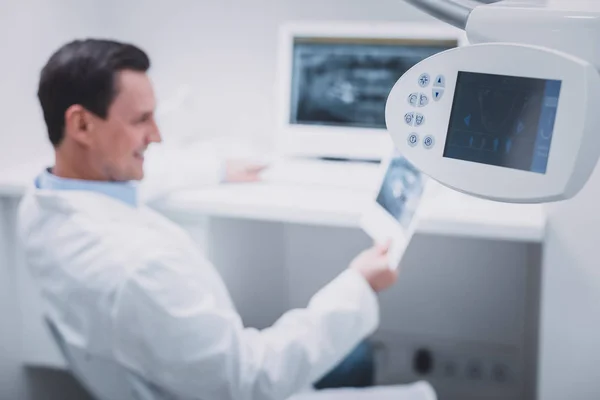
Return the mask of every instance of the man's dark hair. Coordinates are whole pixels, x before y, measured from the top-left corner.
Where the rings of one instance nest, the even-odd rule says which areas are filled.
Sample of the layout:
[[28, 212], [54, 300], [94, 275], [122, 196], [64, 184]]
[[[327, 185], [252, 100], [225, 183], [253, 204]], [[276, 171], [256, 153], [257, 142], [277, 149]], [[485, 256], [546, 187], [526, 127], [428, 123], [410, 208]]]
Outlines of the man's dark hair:
[[111, 104], [119, 91], [116, 82], [117, 73], [123, 70], [131, 70], [145, 72], [150, 68], [150, 60], [146, 53], [134, 45], [108, 40], [92, 39], [74, 41], [64, 45], [52, 55], [42, 70], [38, 90], [38, 96], [43, 112], [50, 140], [54, 146], [58, 146], [63, 139], [65, 124], [65, 112], [71, 106], [77, 104], [102, 118], [106, 118]]

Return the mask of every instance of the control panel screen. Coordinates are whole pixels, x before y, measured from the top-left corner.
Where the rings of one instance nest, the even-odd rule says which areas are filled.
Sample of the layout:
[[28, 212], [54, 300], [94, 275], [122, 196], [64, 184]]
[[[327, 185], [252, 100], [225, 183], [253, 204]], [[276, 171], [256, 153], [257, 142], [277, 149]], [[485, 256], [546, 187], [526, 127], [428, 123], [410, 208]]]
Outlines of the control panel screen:
[[476, 73], [462, 71], [458, 73], [456, 88], [443, 157], [545, 174], [547, 168], [561, 85], [561, 81]]
[[390, 38], [314, 37], [302, 37], [294, 39], [293, 48], [292, 73], [290, 85], [291, 93], [289, 123], [300, 125], [315, 125], [354, 128], [385, 129], [385, 105], [389, 94], [394, 85], [402, 75], [417, 63], [437, 53], [457, 46], [457, 40], [437, 40]]

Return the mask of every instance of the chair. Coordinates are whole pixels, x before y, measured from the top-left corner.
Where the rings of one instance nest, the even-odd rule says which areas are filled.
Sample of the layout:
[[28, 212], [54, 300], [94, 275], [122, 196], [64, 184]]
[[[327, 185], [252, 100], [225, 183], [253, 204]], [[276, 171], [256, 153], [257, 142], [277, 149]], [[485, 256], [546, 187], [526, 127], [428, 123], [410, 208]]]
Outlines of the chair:
[[65, 341], [56, 326], [48, 317], [44, 319], [53, 338], [66, 361], [70, 371], [95, 400], [177, 400], [158, 387], [147, 382], [122, 366], [111, 360], [89, 354], [86, 350], [69, 344]]

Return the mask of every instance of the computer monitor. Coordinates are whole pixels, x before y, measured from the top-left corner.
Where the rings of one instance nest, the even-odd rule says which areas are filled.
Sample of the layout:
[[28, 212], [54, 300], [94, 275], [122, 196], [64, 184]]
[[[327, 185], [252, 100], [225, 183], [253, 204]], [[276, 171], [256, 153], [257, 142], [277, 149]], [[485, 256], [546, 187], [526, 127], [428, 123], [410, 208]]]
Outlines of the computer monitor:
[[423, 59], [442, 51], [462, 45], [466, 39], [463, 31], [440, 23], [391, 23], [301, 22], [284, 24], [280, 30], [279, 57], [279, 121], [277, 135], [279, 151], [287, 156], [336, 158], [378, 161], [387, 156], [393, 145], [385, 126], [385, 107], [387, 96], [398, 79], [409, 69]]

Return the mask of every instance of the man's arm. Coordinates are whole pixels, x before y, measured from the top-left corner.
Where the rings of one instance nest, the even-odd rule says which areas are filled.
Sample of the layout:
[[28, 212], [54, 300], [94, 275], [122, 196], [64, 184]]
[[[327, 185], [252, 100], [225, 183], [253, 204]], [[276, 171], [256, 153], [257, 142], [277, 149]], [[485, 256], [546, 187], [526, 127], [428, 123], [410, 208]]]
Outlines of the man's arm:
[[145, 176], [140, 185], [140, 194], [142, 203], [149, 203], [171, 193], [181, 190], [190, 190], [208, 187], [222, 183], [235, 183], [254, 182], [260, 180], [260, 174], [265, 167], [263, 164], [242, 159], [230, 159], [222, 158], [213, 144], [206, 142], [201, 142], [186, 148], [180, 146], [164, 145], [151, 147], [146, 151]]
[[358, 343], [372, 333], [378, 325], [378, 302], [374, 291], [359, 268], [349, 268], [316, 294], [306, 308], [288, 311], [272, 326], [263, 330], [245, 328], [235, 310], [222, 306], [218, 286], [194, 272], [211, 266], [186, 266], [178, 256], [164, 255], [137, 270], [122, 288], [114, 313], [116, 358], [154, 383], [181, 396], [197, 396], [206, 400], [265, 400], [284, 399], [315, 382], [342, 360]]
[[221, 182], [224, 172], [224, 165], [214, 147], [207, 143], [203, 145], [197, 144], [187, 148], [170, 145], [151, 146], [146, 153], [144, 178], [140, 183], [140, 200], [144, 203], [149, 203], [176, 191], [199, 188], [217, 184]]

